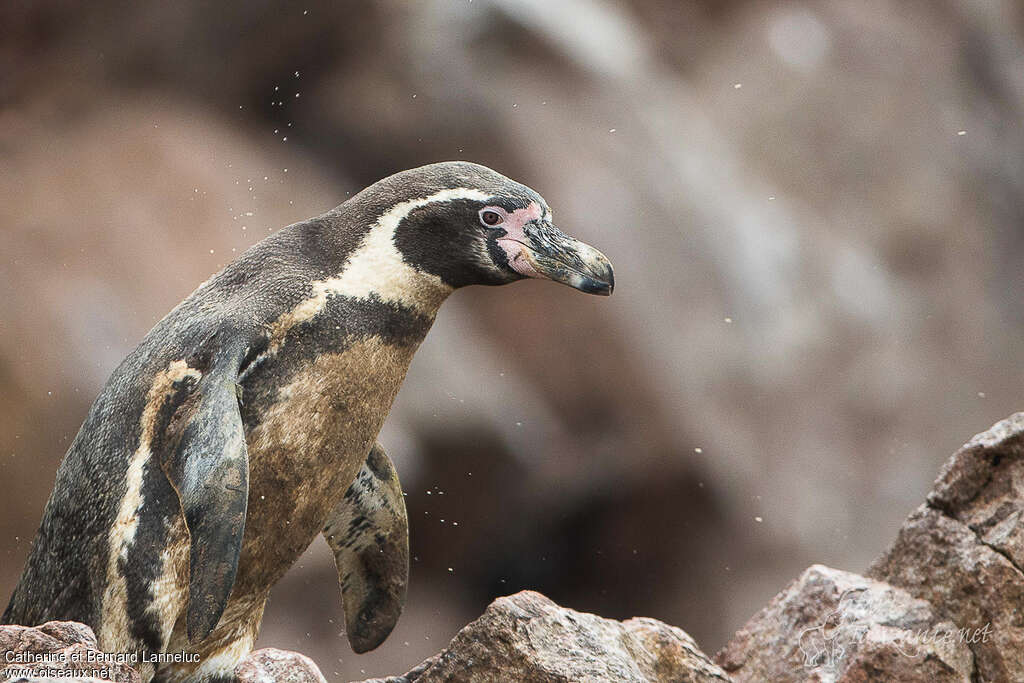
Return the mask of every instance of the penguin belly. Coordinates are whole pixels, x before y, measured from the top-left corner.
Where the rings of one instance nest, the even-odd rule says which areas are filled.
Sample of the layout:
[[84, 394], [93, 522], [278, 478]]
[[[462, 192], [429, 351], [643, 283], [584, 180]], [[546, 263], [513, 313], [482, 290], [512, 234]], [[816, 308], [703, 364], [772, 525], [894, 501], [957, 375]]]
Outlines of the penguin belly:
[[[167, 651], [198, 654], [199, 662], [167, 664], [158, 669], [157, 681], [206, 681], [229, 676], [238, 662], [252, 649], [270, 590], [320, 533], [330, 512], [343, 497], [373, 445], [405, 375], [416, 346], [388, 343], [373, 335], [348, 345], [343, 351], [322, 353], [298, 363], [286, 357], [265, 361], [242, 382], [242, 411], [249, 454], [250, 484], [246, 520], [237, 576], [224, 612], [214, 631], [201, 642], [189, 644], [184, 621], [185, 604], [181, 604]], [[175, 576], [188, 575], [188, 538], [172, 540], [168, 547], [183, 548]], [[181, 586], [187, 596], [187, 579]]]

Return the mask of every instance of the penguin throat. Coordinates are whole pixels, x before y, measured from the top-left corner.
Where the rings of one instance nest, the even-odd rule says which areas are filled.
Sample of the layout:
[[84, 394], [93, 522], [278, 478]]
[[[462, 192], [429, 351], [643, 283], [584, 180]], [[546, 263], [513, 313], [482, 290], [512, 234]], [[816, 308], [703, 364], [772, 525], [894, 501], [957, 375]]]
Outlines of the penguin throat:
[[405, 261], [395, 242], [396, 232], [400, 224], [414, 211], [429, 204], [460, 199], [485, 200], [488, 193], [472, 188], [452, 188], [439, 191], [429, 196], [398, 203], [385, 212], [369, 229], [338, 275], [325, 282], [332, 293], [357, 298], [376, 297], [383, 301], [407, 307], [419, 313], [433, 317], [441, 304], [454, 289], [439, 276], [420, 270]]
[[289, 331], [297, 325], [310, 321], [325, 309], [330, 296], [340, 296], [355, 299], [374, 299], [406, 308], [431, 319], [435, 317], [440, 306], [454, 289], [437, 275], [417, 269], [405, 261], [395, 244], [395, 233], [399, 224], [414, 210], [431, 203], [461, 199], [485, 199], [488, 195], [482, 191], [470, 188], [456, 188], [443, 190], [427, 197], [402, 202], [393, 206], [371, 225], [338, 274], [312, 283], [311, 295], [289, 311], [282, 314], [270, 325], [268, 355], [276, 354], [283, 345]]

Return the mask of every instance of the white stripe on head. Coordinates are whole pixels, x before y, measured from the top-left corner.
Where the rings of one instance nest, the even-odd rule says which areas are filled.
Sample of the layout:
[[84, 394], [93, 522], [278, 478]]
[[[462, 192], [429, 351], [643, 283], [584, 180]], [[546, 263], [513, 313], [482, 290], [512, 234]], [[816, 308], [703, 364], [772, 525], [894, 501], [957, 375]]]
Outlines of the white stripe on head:
[[452, 288], [435, 275], [416, 270], [404, 261], [394, 242], [395, 232], [401, 222], [415, 210], [430, 204], [462, 199], [485, 201], [491, 196], [481, 190], [470, 188], [455, 188], [440, 191], [428, 197], [400, 203], [381, 216], [371, 228], [340, 274], [326, 282], [332, 293], [357, 298], [365, 298], [373, 294], [385, 301], [392, 302], [426, 312], [434, 312]]
[[394, 242], [395, 231], [402, 221], [415, 210], [430, 204], [462, 199], [483, 201], [490, 198], [489, 193], [473, 188], [452, 188], [439, 191], [429, 196], [399, 203], [382, 215], [371, 227], [350, 257], [342, 271], [333, 277], [313, 282], [312, 295], [278, 318], [270, 327], [270, 342], [268, 353], [273, 354], [279, 350], [291, 328], [312, 319], [324, 309], [330, 295], [344, 296], [359, 299], [375, 296], [383, 301], [397, 304], [431, 316], [453, 289], [438, 276], [418, 270], [404, 261]]

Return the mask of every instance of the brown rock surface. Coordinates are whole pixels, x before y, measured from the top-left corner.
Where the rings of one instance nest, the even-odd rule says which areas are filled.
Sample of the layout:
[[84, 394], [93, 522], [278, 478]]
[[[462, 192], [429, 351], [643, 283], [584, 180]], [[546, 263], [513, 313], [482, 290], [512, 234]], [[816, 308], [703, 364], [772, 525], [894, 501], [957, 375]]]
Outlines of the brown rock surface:
[[504, 680], [538, 683], [574, 681], [649, 681], [706, 682], [731, 680], [697, 646], [685, 632], [652, 619], [636, 618], [619, 622], [561, 607], [539, 593], [525, 591], [493, 601], [480, 618], [463, 628], [452, 640], [447, 648], [403, 676], [374, 679], [375, 683], [426, 683], [440, 681], [486, 682]]
[[868, 569], [868, 578], [816, 566], [809, 569], [742, 628], [716, 659], [737, 681], [867, 681], [871, 680], [930, 681], [940, 680], [993, 681], [1024, 680], [1024, 624], [1020, 615], [1024, 597], [1024, 528], [1021, 524], [1024, 508], [1024, 413], [1015, 414], [975, 437], [948, 459], [926, 501], [908, 517], [890, 548]]
[[[140, 677], [136, 671], [126, 664], [100, 662], [89, 662], [89, 652], [98, 653], [96, 637], [88, 626], [74, 622], [62, 622], [52, 621], [37, 627], [10, 625], [0, 626], [0, 675], [0, 681], [26, 681], [45, 680], [45, 670], [77, 670], [83, 673], [80, 678], [60, 677], [62, 681], [109, 681], [119, 683], [139, 683]], [[45, 656], [45, 661], [32, 660], [8, 662], [9, 659], [25, 660], [27, 655]]]
[[939, 618], [931, 605], [896, 587], [847, 572], [814, 564], [745, 625], [715, 658], [736, 682], [857, 681], [970, 681], [974, 658], [969, 648], [957, 636], [957, 627]]
[[1024, 680], [1024, 625], [1020, 608], [1024, 603], [1024, 576], [1020, 568], [1024, 559], [1021, 518], [1024, 469], [1024, 413], [1018, 413], [973, 438], [949, 459], [926, 502], [914, 511], [902, 527], [894, 544], [872, 565], [868, 575], [886, 581], [932, 603], [938, 613], [972, 634], [982, 629], [982, 635], [968, 642], [977, 659], [978, 681]]
[[324, 676], [312, 659], [300, 653], [272, 648], [265, 648], [251, 652], [234, 670], [239, 683], [326, 683]]

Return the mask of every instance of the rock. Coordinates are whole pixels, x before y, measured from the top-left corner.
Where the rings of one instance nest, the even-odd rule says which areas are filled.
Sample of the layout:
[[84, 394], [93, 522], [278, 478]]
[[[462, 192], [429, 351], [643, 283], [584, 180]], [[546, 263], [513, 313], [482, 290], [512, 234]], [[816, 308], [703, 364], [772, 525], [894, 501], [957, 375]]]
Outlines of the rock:
[[729, 677], [711, 662], [710, 658], [702, 652], [692, 638], [685, 632], [678, 628], [670, 626], [651, 618], [637, 617], [622, 622], [623, 628], [650, 653], [654, 655], [653, 668], [654, 681], [691, 681], [695, 683], [702, 681], [730, 681]]
[[313, 660], [300, 653], [272, 648], [264, 648], [250, 653], [234, 668], [238, 683], [326, 683], [326, 680]]
[[76, 677], [52, 674], [63, 681], [110, 681], [118, 683], [140, 683], [140, 675], [127, 664], [106, 662], [96, 658], [99, 653], [96, 637], [89, 627], [81, 623], [52, 621], [37, 627], [10, 625], [0, 625], [0, 681], [32, 681], [46, 679], [46, 670], [63, 672], [76, 671], [82, 675]]
[[966, 640], [976, 657], [979, 681], [1024, 680], [1024, 562], [1024, 527], [1021, 522], [1024, 500], [1024, 413], [1018, 413], [973, 438], [947, 461], [928, 500], [910, 515], [892, 546], [871, 567], [868, 575], [906, 589], [912, 595], [932, 602], [938, 613], [963, 628]]
[[561, 607], [539, 593], [525, 591], [493, 601], [480, 618], [462, 629], [442, 652], [427, 660], [403, 676], [375, 679], [375, 683], [427, 683], [443, 681], [478, 682], [513, 680], [525, 683], [562, 683], [568, 681], [674, 681], [679, 683], [729, 681], [729, 677], [708, 658], [682, 630], [646, 617], [619, 622]]
[[[443, 650], [404, 675], [363, 683], [406, 683], [520, 681], [527, 683], [563, 683], [568, 681], [777, 682], [857, 683], [882, 680], [909, 683], [1024, 681], [1024, 413], [1018, 413], [972, 439], [948, 460], [927, 500], [907, 518], [892, 545], [863, 576], [818, 565], [810, 567], [739, 630], [712, 662], [685, 631], [645, 617], [620, 622], [565, 608], [529, 590], [495, 600], [477, 620], [464, 627]], [[38, 627], [0, 626], [0, 652], [49, 654], [48, 668], [65, 670], [78, 667], [71, 660], [97, 650], [96, 638], [88, 627], [72, 622], [51, 622]], [[234, 669], [240, 683], [327, 683], [314, 662], [303, 654], [269, 648], [252, 652]], [[137, 682], [140, 675], [126, 665], [110, 665], [109, 677], [61, 680]], [[35, 665], [8, 664], [0, 673], [0, 680], [12, 679], [14, 668], [39, 668]]]
[[716, 660], [736, 682], [857, 681], [970, 681], [974, 658], [969, 648], [956, 637], [957, 629], [952, 622], [940, 620], [931, 605], [896, 587], [847, 572], [814, 564], [748, 622], [716, 656]]
[[738, 681], [855, 681], [880, 680], [919, 681], [1024, 681], [1024, 524], [1024, 413], [1018, 413], [973, 438], [948, 460], [925, 503], [908, 516], [891, 547], [870, 567], [867, 578], [815, 565], [755, 616], [717, 656], [718, 663]]

